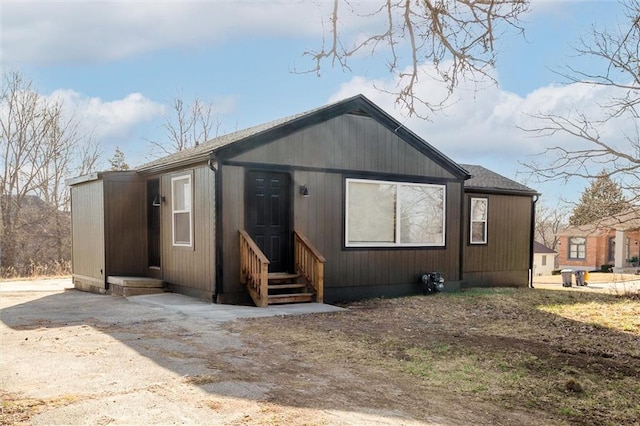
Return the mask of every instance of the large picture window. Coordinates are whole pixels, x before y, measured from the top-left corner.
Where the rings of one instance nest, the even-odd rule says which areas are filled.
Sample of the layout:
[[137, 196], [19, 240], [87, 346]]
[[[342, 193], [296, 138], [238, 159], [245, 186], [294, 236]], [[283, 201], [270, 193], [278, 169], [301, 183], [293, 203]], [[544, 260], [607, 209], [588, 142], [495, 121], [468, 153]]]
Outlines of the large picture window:
[[488, 199], [484, 198], [470, 198], [470, 244], [487, 244], [487, 231]]
[[171, 179], [172, 197], [172, 222], [173, 246], [183, 246], [192, 247], [192, 241], [193, 230], [192, 219], [192, 197], [191, 174], [187, 175], [177, 176]]
[[586, 238], [578, 237], [570, 237], [569, 240], [569, 259], [586, 259]]
[[350, 247], [420, 246], [445, 246], [445, 185], [439, 185], [352, 179], [346, 179], [346, 203], [345, 246]]

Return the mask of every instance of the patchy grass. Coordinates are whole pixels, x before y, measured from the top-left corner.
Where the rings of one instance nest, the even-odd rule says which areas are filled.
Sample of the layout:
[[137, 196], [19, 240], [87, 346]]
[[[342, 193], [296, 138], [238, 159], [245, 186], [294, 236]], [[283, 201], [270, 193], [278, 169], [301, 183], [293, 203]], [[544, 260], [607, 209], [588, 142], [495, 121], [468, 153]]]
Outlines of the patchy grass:
[[592, 301], [570, 305], [557, 304], [553, 305], [541, 306], [541, 310], [572, 320], [580, 322], [596, 327], [602, 327], [636, 334], [640, 334], [640, 304], [631, 299], [620, 298], [620, 300], [613, 303], [602, 304], [601, 302]]
[[306, 362], [320, 366], [340, 363], [378, 370], [387, 377], [394, 377], [409, 392], [437, 392], [447, 398], [493, 404], [502, 408], [543, 413], [555, 423], [584, 424], [640, 424], [640, 300], [610, 294], [519, 289], [478, 289], [459, 293], [391, 299], [379, 299], [349, 304], [346, 312], [314, 316], [272, 318], [246, 321], [243, 332], [251, 338], [268, 339], [280, 348], [288, 347]]

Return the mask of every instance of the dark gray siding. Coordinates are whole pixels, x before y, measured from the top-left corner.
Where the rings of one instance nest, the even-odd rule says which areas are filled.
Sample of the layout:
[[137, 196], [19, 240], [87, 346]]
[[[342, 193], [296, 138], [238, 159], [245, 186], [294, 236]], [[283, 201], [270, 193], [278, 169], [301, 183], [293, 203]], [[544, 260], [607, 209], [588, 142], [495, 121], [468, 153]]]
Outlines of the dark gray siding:
[[104, 272], [105, 271], [104, 208], [103, 183], [100, 179], [73, 186], [71, 189], [72, 205], [72, 264], [74, 284], [78, 288], [83, 290], [104, 291], [106, 283]]
[[303, 184], [308, 184], [312, 195], [307, 198], [296, 195], [294, 199], [294, 226], [314, 243], [327, 260], [325, 267], [325, 297], [327, 301], [345, 300], [383, 295], [390, 296], [414, 293], [419, 291], [418, 279], [424, 272], [441, 271], [448, 280], [455, 281], [459, 279], [460, 222], [461, 182], [451, 182], [447, 184], [447, 211], [446, 244], [445, 248], [416, 248], [383, 250], [379, 249], [369, 250], [344, 250], [344, 206], [345, 176], [338, 174], [299, 171], [294, 173], [294, 189]]
[[373, 119], [366, 117], [347, 114], [308, 128], [238, 156], [233, 160], [241, 162], [304, 166], [325, 169], [368, 171], [379, 173], [421, 176], [428, 176], [436, 178], [452, 178], [452, 174], [430, 159]]
[[[523, 196], [487, 194], [466, 194], [464, 207], [465, 215], [464, 270], [463, 277], [465, 286], [478, 286], [482, 285], [501, 286], [527, 286], [530, 256], [531, 232], [531, 217], [532, 201], [531, 196]], [[484, 197], [488, 198], [488, 245], [469, 245], [469, 202], [471, 196]]]
[[[215, 173], [205, 165], [197, 167], [165, 174], [161, 176], [161, 194], [167, 198], [161, 208], [161, 261], [162, 279], [179, 291], [199, 297], [211, 300], [215, 287]], [[192, 177], [193, 195], [193, 247], [179, 247], [173, 246], [172, 235], [172, 220], [171, 177], [190, 173]]]
[[[289, 170], [292, 178], [293, 212], [293, 228], [306, 235], [326, 258], [325, 271], [325, 298], [327, 302], [385, 295], [390, 296], [419, 292], [418, 280], [423, 272], [441, 271], [449, 281], [460, 280], [460, 229], [462, 193], [462, 181], [458, 180], [449, 172], [372, 119], [353, 115], [345, 115], [314, 126], [237, 156], [229, 160], [229, 165], [221, 165], [224, 253], [223, 251], [224, 301], [239, 301], [245, 290], [239, 285], [238, 242], [238, 230], [244, 228], [244, 178], [247, 169], [272, 169]], [[375, 249], [344, 249], [344, 210], [345, 180], [349, 177], [362, 177], [438, 183], [447, 184], [447, 209], [446, 248]], [[298, 187], [307, 184], [312, 195], [305, 199], [299, 195]]]
[[245, 291], [240, 284], [239, 241], [238, 231], [244, 228], [244, 194], [245, 168], [233, 166], [221, 166], [220, 170], [222, 182], [222, 204], [223, 208], [222, 217], [223, 229], [221, 230], [224, 245], [223, 254], [223, 270], [224, 295], [222, 300], [239, 301], [243, 299]]

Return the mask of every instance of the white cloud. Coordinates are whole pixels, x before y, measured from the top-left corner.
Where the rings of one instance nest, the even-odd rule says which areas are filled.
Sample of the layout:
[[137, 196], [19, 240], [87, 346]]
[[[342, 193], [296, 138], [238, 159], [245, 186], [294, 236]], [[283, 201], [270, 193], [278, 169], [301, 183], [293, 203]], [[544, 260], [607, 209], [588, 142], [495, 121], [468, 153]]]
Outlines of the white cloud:
[[[430, 121], [408, 116], [395, 103], [395, 96], [376, 89], [394, 90], [397, 82], [389, 80], [371, 80], [358, 76], [343, 84], [331, 98], [331, 102], [362, 93], [435, 147], [457, 162], [482, 165], [511, 178], [521, 177], [525, 169], [520, 163], [546, 159], [535, 156], [551, 146], [575, 147], [584, 146], [585, 142], [565, 134], [559, 133], [551, 137], [537, 137], [520, 129], [540, 127], [540, 122], [533, 116], [545, 113], [573, 117], [580, 113], [596, 119], [602, 117], [601, 103], [615, 94], [611, 88], [590, 86], [582, 84], [550, 85], [535, 90], [523, 97], [502, 90], [494, 84], [475, 92], [471, 84], [464, 84], [458, 88], [451, 105], [442, 112], [429, 113]], [[615, 120], [599, 129], [601, 135], [614, 142], [625, 131], [631, 133], [635, 131], [633, 120]], [[423, 76], [415, 88], [415, 93], [423, 99], [431, 99], [434, 94], [437, 102], [442, 94], [440, 84]], [[555, 184], [556, 188], [548, 187], [544, 192], [563, 191]]]
[[132, 93], [121, 99], [106, 101], [97, 97], [87, 97], [72, 90], [58, 90], [46, 97], [63, 103], [64, 112], [74, 117], [84, 134], [92, 135], [99, 141], [121, 138], [125, 138], [135, 126], [152, 121], [166, 112], [164, 106], [146, 98], [141, 93]]

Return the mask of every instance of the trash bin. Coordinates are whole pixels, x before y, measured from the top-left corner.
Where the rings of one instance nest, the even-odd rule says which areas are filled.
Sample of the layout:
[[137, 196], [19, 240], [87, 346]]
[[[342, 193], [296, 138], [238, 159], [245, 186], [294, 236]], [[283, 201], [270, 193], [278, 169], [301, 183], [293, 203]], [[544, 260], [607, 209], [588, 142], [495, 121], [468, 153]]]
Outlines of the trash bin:
[[586, 275], [586, 271], [581, 270], [577, 270], [576, 272], [575, 270], [575, 276], [576, 286], [586, 286], [586, 278], [585, 280]]
[[572, 285], [572, 280], [573, 270], [571, 269], [563, 269], [562, 271], [561, 269], [562, 282], [562, 286], [565, 287], [571, 287]]

